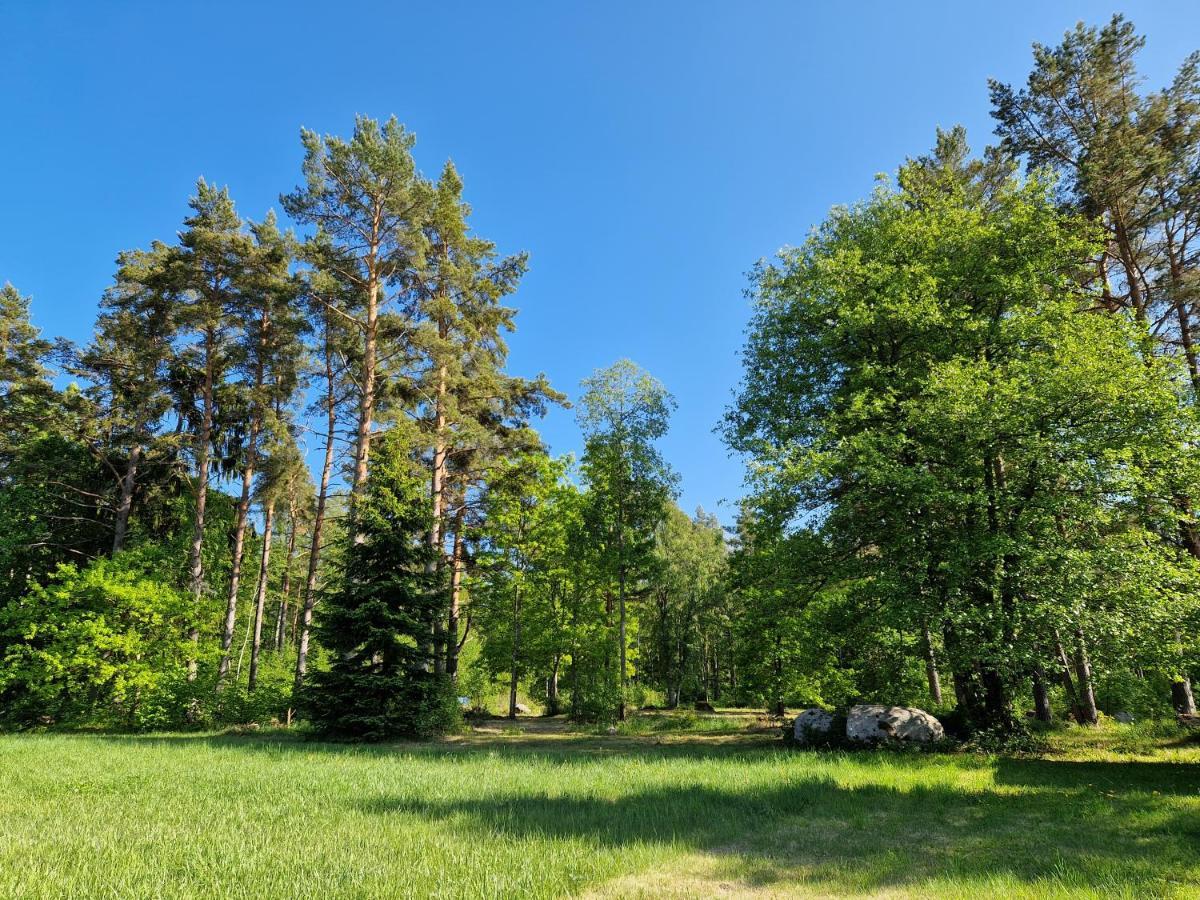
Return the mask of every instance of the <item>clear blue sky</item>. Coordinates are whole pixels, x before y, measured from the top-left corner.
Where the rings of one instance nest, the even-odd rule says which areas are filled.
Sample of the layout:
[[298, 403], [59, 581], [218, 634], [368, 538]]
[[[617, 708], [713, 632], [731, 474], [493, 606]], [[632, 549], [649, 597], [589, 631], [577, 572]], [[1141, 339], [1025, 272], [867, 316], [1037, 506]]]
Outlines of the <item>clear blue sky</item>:
[[[740, 374], [737, 357], [747, 313], [744, 274], [756, 259], [802, 240], [830, 206], [868, 194], [875, 176], [932, 145], [935, 125], [965, 124], [977, 148], [990, 138], [986, 78], [1024, 81], [1033, 41], [1054, 42], [1079, 18], [1099, 25], [1117, 8], [1110, 3], [739, 2], [473, 3], [44, 2], [0, 0], [0, 276], [33, 297], [34, 320], [49, 334], [85, 340], [118, 251], [175, 235], [197, 176], [228, 185], [243, 214], [258, 219], [299, 179], [299, 127], [348, 134], [355, 114], [398, 117], [418, 135], [417, 161], [430, 176], [451, 156], [464, 176], [477, 230], [508, 251], [529, 250], [532, 267], [516, 299], [519, 330], [512, 340], [511, 368], [526, 375], [542, 370], [574, 397], [580, 378], [620, 357], [631, 357], [666, 383], [680, 403], [664, 452], [681, 474], [685, 510], [701, 504], [730, 521], [742, 474], [712, 431]], [[1200, 7], [1194, 1], [1122, 4], [1149, 42], [1141, 64], [1152, 85], [1163, 83], [1187, 53], [1200, 47]], [[572, 413], [558, 411], [541, 428], [556, 453], [578, 448]]]

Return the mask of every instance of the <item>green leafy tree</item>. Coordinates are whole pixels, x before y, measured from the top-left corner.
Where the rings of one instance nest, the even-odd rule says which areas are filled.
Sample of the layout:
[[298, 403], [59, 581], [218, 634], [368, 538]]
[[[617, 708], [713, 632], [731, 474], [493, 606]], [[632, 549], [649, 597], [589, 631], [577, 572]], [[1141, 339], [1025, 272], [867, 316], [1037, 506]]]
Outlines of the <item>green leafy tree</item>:
[[[1132, 315], [1145, 327], [1147, 351], [1183, 356], [1193, 388], [1193, 404], [1200, 396], [1200, 364], [1196, 350], [1197, 238], [1200, 228], [1200, 52], [1187, 57], [1169, 87], [1150, 93], [1143, 92], [1136, 59], [1145, 42], [1131, 23], [1118, 13], [1101, 29], [1079, 24], [1054, 47], [1034, 44], [1034, 66], [1023, 89], [992, 81], [993, 116], [1006, 149], [1026, 158], [1031, 169], [1048, 168], [1062, 176], [1062, 201], [1097, 222], [1105, 238], [1093, 257], [1098, 307], [1120, 315]], [[1200, 560], [1200, 538], [1192, 494], [1182, 490], [1174, 500], [1180, 517], [1164, 534]], [[1172, 699], [1179, 712], [1196, 713], [1190, 680], [1176, 660]]]
[[[929, 621], [940, 622], [960, 705], [978, 725], [1012, 727], [1011, 703], [1017, 684], [1048, 656], [1046, 623], [1070, 623], [1075, 608], [1099, 609], [1118, 601], [1096, 558], [1080, 552], [1101, 540], [1114, 548], [1146, 529], [1135, 510], [1160, 508], [1169, 488], [1161, 474], [1187, 469], [1179, 452], [1193, 428], [1175, 393], [1169, 366], [1140, 360], [1143, 333], [1133, 321], [1086, 314], [1093, 301], [1074, 276], [1094, 250], [1085, 224], [1058, 211], [1045, 182], [1011, 182], [984, 202], [946, 179], [937, 190], [879, 191], [871, 201], [834, 214], [803, 248], [784, 252], [778, 265], [759, 268], [745, 380], [725, 430], [732, 447], [749, 454], [759, 513], [783, 534], [813, 527], [825, 549], [824, 578], [847, 585], [856, 606], [874, 608], [880, 624], [911, 635]], [[1084, 631], [1074, 640], [1076, 674], [1088, 678]]]
[[622, 693], [617, 712], [624, 719], [628, 680], [628, 600], [644, 593], [646, 577], [655, 564], [654, 550], [655, 530], [664, 517], [677, 480], [654, 443], [666, 433], [675, 401], [661, 383], [628, 360], [620, 360], [608, 369], [600, 370], [583, 382], [584, 391], [577, 416], [586, 441], [581, 470], [587, 490], [586, 525], [599, 554], [599, 567], [605, 578], [604, 594], [617, 605], [618, 677]]
[[515, 718], [519, 683], [535, 673], [547, 678], [547, 708], [557, 712], [557, 679], [565, 644], [563, 597], [565, 575], [566, 527], [570, 520], [563, 507], [571, 502], [570, 489], [564, 483], [566, 460], [554, 460], [544, 453], [532, 453], [510, 459], [495, 470], [486, 496], [482, 543], [472, 605], [472, 621], [478, 623], [481, 643], [481, 658], [493, 676], [506, 673], [509, 677], [508, 715]]

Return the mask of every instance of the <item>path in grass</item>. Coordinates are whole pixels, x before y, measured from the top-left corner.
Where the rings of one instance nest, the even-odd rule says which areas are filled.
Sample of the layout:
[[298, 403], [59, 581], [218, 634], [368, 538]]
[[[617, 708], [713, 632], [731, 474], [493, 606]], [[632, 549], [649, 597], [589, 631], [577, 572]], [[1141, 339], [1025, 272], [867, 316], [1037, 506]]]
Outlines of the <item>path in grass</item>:
[[998, 760], [963, 755], [815, 754], [783, 751], [773, 737], [713, 727], [717, 734], [571, 734], [559, 727], [518, 723], [524, 734], [476, 734], [437, 744], [363, 748], [307, 743], [279, 736], [12, 736], [0, 738], [0, 896], [485, 897], [624, 896], [1065, 896], [1200, 896], [1200, 747], [1182, 746], [1129, 762], [1102, 747], [1089, 758]]

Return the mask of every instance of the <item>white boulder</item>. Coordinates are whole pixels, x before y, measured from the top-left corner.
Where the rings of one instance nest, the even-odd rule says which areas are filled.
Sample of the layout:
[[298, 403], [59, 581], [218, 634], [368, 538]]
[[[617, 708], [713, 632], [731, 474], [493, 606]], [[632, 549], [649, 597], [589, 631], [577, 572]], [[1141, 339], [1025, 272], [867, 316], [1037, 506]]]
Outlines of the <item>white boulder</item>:
[[803, 745], [820, 739], [828, 735], [832, 729], [834, 721], [833, 714], [821, 708], [809, 708], [801, 712], [796, 718], [794, 724], [794, 739], [797, 744]]
[[945, 736], [943, 726], [935, 717], [920, 709], [869, 704], [853, 706], [848, 713], [846, 735], [849, 740], [864, 743], [872, 743], [888, 740], [928, 743], [940, 740]]

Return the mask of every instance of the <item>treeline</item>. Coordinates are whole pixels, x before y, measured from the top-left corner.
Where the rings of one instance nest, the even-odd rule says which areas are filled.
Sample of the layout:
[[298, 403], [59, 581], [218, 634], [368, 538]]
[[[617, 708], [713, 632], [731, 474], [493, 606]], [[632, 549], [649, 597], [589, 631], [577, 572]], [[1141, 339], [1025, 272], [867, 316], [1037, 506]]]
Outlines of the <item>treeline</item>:
[[970, 726], [1010, 731], [1026, 711], [1044, 721], [1059, 713], [1093, 724], [1100, 708], [1137, 714], [1196, 713], [1189, 673], [1200, 663], [1200, 576], [1196, 324], [1200, 281], [1200, 55], [1189, 56], [1167, 88], [1146, 92], [1135, 68], [1142, 39], [1120, 15], [1102, 28], [1077, 27], [1056, 47], [1034, 46], [1034, 68], [1023, 88], [991, 84], [999, 144], [972, 158], [962, 129], [940, 132], [932, 154], [909, 161], [868, 200], [834, 212], [806, 243], [755, 270], [744, 380], [724, 426], [729, 444], [749, 458], [754, 491], [741, 519], [733, 582], [760, 617], [763, 644], [779, 661], [778, 697], [842, 703], [859, 698], [953, 705]]
[[449, 163], [434, 181], [420, 174], [404, 127], [360, 118], [350, 140], [304, 132], [302, 184], [280, 199], [299, 236], [275, 220], [244, 221], [227, 192], [200, 182], [178, 237], [122, 254], [88, 345], [46, 341], [30, 323], [29, 300], [9, 285], [0, 297], [0, 725], [159, 728], [302, 719], [324, 733], [371, 738], [451, 730], [465, 707], [516, 714], [527, 702], [586, 721], [621, 719], [630, 707], [703, 702], [768, 707], [877, 701], [928, 706], [960, 729], [1019, 734], [1024, 714], [1094, 723], [1102, 712], [1196, 715], [1190, 676], [1200, 662], [1200, 443], [1197, 308], [1200, 286], [1200, 56], [1189, 57], [1169, 87], [1146, 92], [1134, 66], [1142, 40], [1120, 16], [1101, 29], [1078, 26], [1055, 48], [1038, 47], [1026, 87], [991, 86], [999, 144], [973, 157], [961, 128], [939, 133], [933, 152], [908, 161], [866, 201], [834, 211], [805, 244], [754, 270], [744, 377], [722, 426], [728, 446], [748, 459], [750, 493], [728, 533], [710, 514], [676, 508], [676, 476], [657, 448], [675, 404], [662, 384], [627, 360], [585, 379], [575, 406], [584, 444], [579, 460], [551, 456], [533, 426], [549, 406], [567, 402], [546, 380], [508, 373], [506, 340], [527, 258], [503, 255], [471, 230], [460, 176]]
[[722, 584], [726, 548], [715, 520], [691, 521], [673, 506], [675, 477], [655, 449], [674, 404], [662, 385], [626, 360], [586, 381], [579, 414], [587, 447], [579, 461], [551, 458], [531, 423], [550, 405], [566, 401], [542, 376], [527, 380], [507, 373], [505, 335], [514, 329], [515, 310], [506, 304], [526, 269], [525, 255], [505, 256], [470, 230], [461, 179], [450, 163], [430, 182], [412, 160], [413, 137], [397, 123], [359, 119], [350, 140], [303, 131], [303, 181], [280, 201], [304, 237], [283, 229], [272, 213], [258, 223], [242, 218], [227, 191], [200, 181], [178, 238], [121, 254], [89, 344], [48, 343], [31, 324], [28, 298], [6, 285], [0, 331], [0, 720], [11, 726], [173, 727], [303, 717], [326, 732], [369, 737], [437, 732], [454, 726], [462, 696], [483, 705], [503, 680], [514, 714], [521, 694], [585, 719], [612, 718], [661, 679], [675, 701], [705, 692], [702, 668], [723, 637], [705, 618]]

